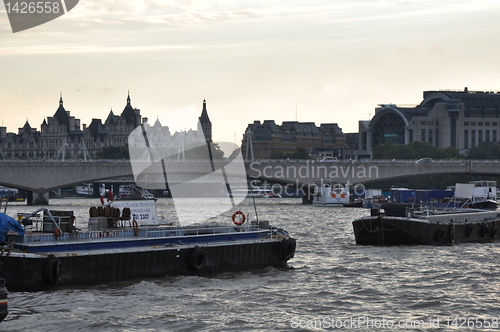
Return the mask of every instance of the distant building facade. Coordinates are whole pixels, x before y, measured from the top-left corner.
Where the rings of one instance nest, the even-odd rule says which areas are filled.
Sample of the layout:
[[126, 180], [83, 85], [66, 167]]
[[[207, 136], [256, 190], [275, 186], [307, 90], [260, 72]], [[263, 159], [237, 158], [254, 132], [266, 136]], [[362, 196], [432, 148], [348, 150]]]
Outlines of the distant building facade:
[[[120, 115], [115, 115], [111, 110], [103, 124], [100, 119], [92, 119], [90, 125], [81, 127], [80, 120], [71, 115], [64, 107], [63, 99], [61, 94], [58, 108], [53, 116], [44, 120], [39, 131], [31, 127], [27, 120], [23, 127], [18, 129], [18, 133], [8, 133], [6, 127], [0, 127], [0, 159], [32, 159], [55, 160], [96, 158], [97, 153], [108, 147], [121, 147], [127, 144], [129, 135], [138, 125], [144, 125], [151, 133], [155, 133], [154, 139], [156, 144], [174, 143], [181, 139], [189, 142], [191, 136], [205, 135], [205, 139], [211, 139], [211, 125], [204, 100], [202, 115], [203, 121], [201, 128], [183, 133], [176, 133], [171, 136], [168, 127], [162, 126], [158, 119], [152, 127], [148, 123], [148, 119], [141, 117], [140, 110], [132, 107], [130, 95], [127, 96], [126, 105]], [[204, 133], [209, 133], [209, 137]]]
[[466, 88], [462, 90], [424, 91], [423, 100], [419, 105], [405, 105], [383, 104], [376, 108], [374, 117], [369, 121], [359, 121], [358, 150], [354, 152], [357, 158], [372, 158], [373, 150], [377, 145], [390, 141], [396, 144], [407, 144], [414, 141], [423, 141], [440, 148], [455, 147], [462, 153], [471, 148], [483, 143], [500, 142], [500, 92], [470, 91]]
[[346, 139], [340, 127], [335, 123], [322, 124], [318, 127], [312, 122], [299, 122], [295, 121], [283, 122], [282, 125], [278, 125], [272, 120], [265, 120], [262, 124], [259, 120], [247, 126], [242, 143], [242, 152], [243, 156], [246, 160], [265, 159], [271, 159], [277, 155], [283, 155], [292, 154], [296, 152], [298, 148], [304, 148], [310, 156], [318, 158], [333, 156], [340, 156], [339, 152], [346, 143]]

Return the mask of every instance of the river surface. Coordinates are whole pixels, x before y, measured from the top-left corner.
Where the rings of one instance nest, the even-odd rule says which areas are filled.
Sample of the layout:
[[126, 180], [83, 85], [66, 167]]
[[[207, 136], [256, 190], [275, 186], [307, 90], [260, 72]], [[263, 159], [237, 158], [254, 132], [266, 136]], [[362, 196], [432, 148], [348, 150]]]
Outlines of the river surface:
[[[478, 244], [462, 244], [446, 247], [414, 246], [383, 247], [356, 246], [352, 226], [353, 219], [369, 214], [368, 210], [357, 208], [326, 208], [301, 205], [299, 199], [256, 199], [258, 218], [270, 220], [271, 224], [286, 229], [297, 241], [297, 253], [285, 269], [267, 268], [255, 271], [228, 273], [206, 277], [181, 276], [123, 282], [82, 288], [65, 288], [42, 292], [9, 294], [9, 314], [4, 322], [0, 323], [0, 330], [11, 331], [265, 331], [317, 331], [337, 329], [341, 330], [406, 331], [437, 331], [462, 330], [468, 326], [473, 328], [467, 330], [500, 331], [500, 243]], [[78, 225], [83, 226], [91, 206], [98, 202], [94, 199], [51, 199], [51, 209], [75, 210]], [[162, 198], [157, 201], [158, 214], [166, 218], [175, 218], [172, 201]], [[10, 205], [6, 212], [12, 216], [17, 212], [33, 211], [33, 207]], [[255, 218], [255, 211], [251, 200], [245, 200], [240, 208]], [[230, 217], [221, 218], [222, 222], [230, 222]]]

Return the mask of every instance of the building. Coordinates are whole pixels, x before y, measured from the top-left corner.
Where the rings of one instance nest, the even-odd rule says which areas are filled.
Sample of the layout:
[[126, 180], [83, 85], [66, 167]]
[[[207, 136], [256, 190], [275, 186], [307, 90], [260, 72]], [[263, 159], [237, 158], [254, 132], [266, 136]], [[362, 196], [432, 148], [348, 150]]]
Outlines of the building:
[[339, 126], [335, 123], [322, 124], [318, 127], [312, 122], [301, 122], [293, 121], [283, 122], [281, 126], [276, 124], [273, 120], [265, 120], [262, 124], [259, 120], [247, 126], [242, 142], [242, 150], [243, 156], [246, 160], [263, 159], [271, 159], [295, 153], [298, 148], [305, 148], [309, 155], [318, 158], [336, 156], [340, 156], [340, 149], [345, 146], [345, 136]]
[[406, 105], [382, 104], [376, 108], [374, 117], [369, 121], [359, 121], [358, 149], [355, 153], [357, 158], [371, 158], [373, 154], [373, 148], [380, 144], [390, 141], [396, 144], [407, 144], [413, 141], [424, 141], [433, 146], [441, 148], [455, 147], [462, 153], [471, 148], [483, 143], [500, 142], [500, 92], [480, 91], [470, 91], [466, 88], [462, 90], [423, 91], [423, 101], [418, 105]]
[[0, 159], [31, 159], [56, 160], [96, 158], [97, 153], [108, 147], [121, 147], [127, 145], [129, 135], [138, 125], [144, 125], [152, 133], [156, 144], [176, 144], [175, 149], [178, 149], [179, 142], [188, 142], [192, 140], [199, 139], [198, 135], [204, 135], [206, 140], [211, 140], [212, 125], [208, 117], [205, 100], [200, 119], [202, 130], [190, 130], [184, 133], [176, 133], [171, 136], [168, 127], [164, 126], [157, 120], [153, 126], [148, 125], [148, 118], [142, 118], [139, 109], [132, 107], [130, 94], [128, 94], [125, 107], [119, 116], [111, 110], [103, 124], [102, 119], [92, 119], [90, 125], [80, 125], [80, 120], [70, 115], [69, 111], [65, 109], [61, 94], [58, 107], [54, 115], [43, 120], [40, 132], [31, 127], [27, 120], [23, 127], [18, 129], [18, 133], [8, 133], [6, 127], [0, 127]]

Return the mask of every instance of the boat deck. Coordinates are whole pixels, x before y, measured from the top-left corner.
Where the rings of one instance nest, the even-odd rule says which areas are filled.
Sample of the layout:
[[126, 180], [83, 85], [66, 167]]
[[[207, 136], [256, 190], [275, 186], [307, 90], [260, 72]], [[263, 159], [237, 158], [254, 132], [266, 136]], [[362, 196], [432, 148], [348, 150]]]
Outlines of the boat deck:
[[192, 243], [217, 242], [269, 238], [271, 234], [270, 229], [263, 229], [256, 225], [243, 227], [221, 226], [201, 228], [181, 228], [169, 226], [146, 227], [115, 229], [105, 229], [93, 231], [66, 233], [58, 235], [52, 232], [29, 231], [13, 245], [17, 249], [26, 252], [40, 252], [50, 253], [63, 251], [68, 252], [87, 250], [98, 250], [118, 248], [139, 247]]

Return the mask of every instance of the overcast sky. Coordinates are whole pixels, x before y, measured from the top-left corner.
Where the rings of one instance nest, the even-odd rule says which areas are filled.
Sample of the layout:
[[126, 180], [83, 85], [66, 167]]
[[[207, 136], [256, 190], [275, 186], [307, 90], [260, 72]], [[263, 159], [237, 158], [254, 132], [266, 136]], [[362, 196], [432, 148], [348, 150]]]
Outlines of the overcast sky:
[[38, 130], [44, 118], [54, 115], [62, 91], [65, 108], [83, 124], [90, 124], [92, 117], [105, 120], [110, 110], [119, 115], [125, 106], [128, 89], [134, 106], [141, 109], [141, 114], [152, 122], [163, 113], [193, 104], [201, 112], [203, 99], [207, 99], [207, 106], [216, 141], [240, 142], [246, 125], [256, 120], [274, 119], [278, 123], [293, 120], [321, 123], [338, 123], [345, 133], [358, 131], [358, 120], [368, 120], [377, 105], [383, 103], [416, 104], [421, 102], [423, 90], [443, 89], [500, 90], [500, 0], [412, 1], [399, 0], [332, 1], [320, 0], [127, 0], [81, 0], [75, 8], [56, 20], [15, 34], [11, 32], [4, 6], [0, 4], [0, 99], [1, 123], [10, 132], [16, 132], [27, 121]]

